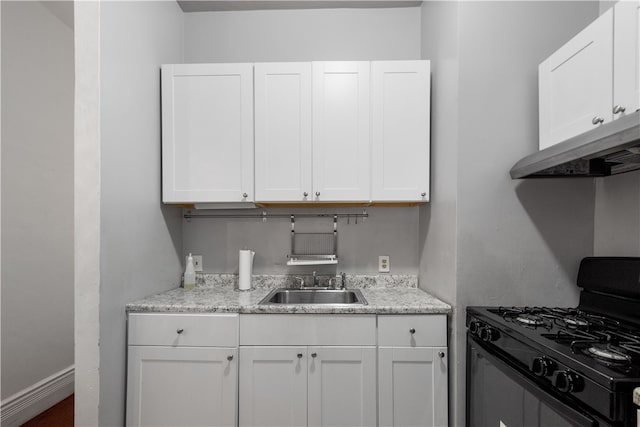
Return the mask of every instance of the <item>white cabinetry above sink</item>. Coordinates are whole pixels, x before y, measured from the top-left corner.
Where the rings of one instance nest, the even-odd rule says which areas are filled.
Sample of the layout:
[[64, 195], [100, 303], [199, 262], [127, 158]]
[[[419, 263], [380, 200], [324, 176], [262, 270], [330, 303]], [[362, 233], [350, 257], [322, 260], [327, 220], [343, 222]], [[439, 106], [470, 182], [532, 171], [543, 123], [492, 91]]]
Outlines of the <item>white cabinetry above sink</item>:
[[190, 64], [164, 65], [162, 71], [163, 147], [163, 202], [177, 204], [217, 203], [221, 206], [237, 207], [238, 203], [249, 205], [306, 204], [310, 206], [322, 203], [367, 205], [373, 203], [421, 203], [429, 201], [429, 147], [430, 61], [338, 61], [326, 62], [232, 64]]
[[252, 202], [254, 181], [253, 138], [253, 64], [179, 64], [162, 66], [162, 190], [164, 203], [179, 203]]

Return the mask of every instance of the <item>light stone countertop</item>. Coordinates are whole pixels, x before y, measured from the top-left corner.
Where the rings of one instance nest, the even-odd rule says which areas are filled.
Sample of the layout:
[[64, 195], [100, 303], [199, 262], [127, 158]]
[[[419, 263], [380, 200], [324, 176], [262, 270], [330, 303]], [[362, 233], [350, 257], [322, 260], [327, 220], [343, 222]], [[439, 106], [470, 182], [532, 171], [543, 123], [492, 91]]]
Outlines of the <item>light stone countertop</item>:
[[255, 276], [253, 281], [255, 288], [249, 291], [240, 291], [235, 288], [238, 276], [230, 275], [208, 275], [204, 280], [200, 276], [196, 288], [189, 290], [178, 288], [144, 298], [126, 305], [126, 312], [184, 312], [205, 313], [213, 312], [236, 313], [291, 313], [342, 314], [356, 313], [363, 314], [441, 314], [451, 312], [451, 306], [417, 288], [417, 276], [349, 276], [347, 282], [347, 288], [359, 288], [368, 304], [363, 306], [358, 304], [336, 306], [317, 304], [279, 305], [257, 305], [274, 288], [287, 287], [289, 277], [281, 276]]
[[639, 406], [640, 406], [640, 387], [638, 387], [634, 389], [633, 395], [634, 403]]

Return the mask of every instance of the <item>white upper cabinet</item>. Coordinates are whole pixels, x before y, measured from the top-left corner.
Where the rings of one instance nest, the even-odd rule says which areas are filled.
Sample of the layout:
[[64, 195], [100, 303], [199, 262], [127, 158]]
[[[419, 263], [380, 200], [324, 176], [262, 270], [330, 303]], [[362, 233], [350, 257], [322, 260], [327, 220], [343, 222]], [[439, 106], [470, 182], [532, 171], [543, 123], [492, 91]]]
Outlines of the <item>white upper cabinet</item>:
[[162, 135], [163, 203], [229, 202], [249, 202], [254, 200], [253, 189], [254, 160], [253, 155], [253, 64], [181, 64], [162, 66]]
[[614, 5], [614, 61], [613, 110], [614, 118], [634, 112], [640, 108], [640, 1], [620, 1]]
[[624, 0], [617, 3], [542, 63], [539, 68], [540, 118], [540, 150], [590, 130], [598, 126], [637, 111], [640, 107], [640, 0]]
[[162, 174], [164, 203], [210, 205], [210, 207], [248, 207], [251, 203], [289, 203], [312, 202], [346, 203], [393, 202], [424, 202], [429, 201], [430, 61], [337, 61], [333, 62], [297, 62], [242, 64], [178, 64], [162, 66]]
[[370, 195], [370, 76], [370, 62], [313, 62], [313, 201], [370, 201]]
[[376, 61], [371, 64], [372, 93], [372, 201], [412, 201], [423, 202], [429, 200], [430, 116], [430, 61]]
[[254, 67], [255, 102], [255, 200], [267, 202], [282, 201], [312, 201], [312, 187], [311, 177], [312, 173], [311, 82], [311, 63], [258, 63]]
[[539, 119], [540, 133], [539, 146], [543, 149], [589, 130], [603, 123], [611, 121], [613, 116], [611, 102], [613, 94], [612, 82], [613, 76], [613, 10], [609, 10], [553, 54], [539, 66]]

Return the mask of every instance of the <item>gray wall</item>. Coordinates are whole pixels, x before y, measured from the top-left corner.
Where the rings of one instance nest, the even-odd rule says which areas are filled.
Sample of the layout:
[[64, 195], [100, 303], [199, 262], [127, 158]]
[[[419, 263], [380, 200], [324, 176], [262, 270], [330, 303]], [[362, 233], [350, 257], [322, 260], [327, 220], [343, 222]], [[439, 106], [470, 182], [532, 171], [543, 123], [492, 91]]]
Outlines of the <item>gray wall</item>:
[[632, 172], [625, 174], [596, 179], [595, 218], [594, 254], [598, 256], [640, 256], [640, 172]]
[[[433, 294], [447, 302], [453, 307], [454, 313], [449, 319], [449, 336], [465, 324], [458, 325], [456, 313], [460, 310], [457, 305], [457, 266], [458, 192], [459, 168], [458, 164], [459, 106], [459, 10], [461, 6], [459, 2], [442, 1], [444, 2], [424, 2], [422, 8], [422, 31], [421, 38], [422, 58], [431, 60], [432, 93], [431, 98], [432, 109], [431, 118], [431, 197], [430, 203], [420, 207], [419, 226], [419, 255], [419, 287]], [[450, 412], [463, 403], [456, 400], [455, 385], [456, 374], [455, 359], [457, 342], [449, 339], [450, 383], [449, 394]], [[463, 425], [456, 423], [450, 416], [450, 425]]]
[[2, 333], [2, 400], [72, 365], [74, 361], [73, 225], [73, 23], [60, 20], [49, 8], [39, 2], [3, 2], [2, 7], [2, 181]]
[[[455, 350], [451, 357], [454, 417], [451, 425], [463, 425], [464, 414], [465, 308], [469, 305], [573, 305], [577, 303], [577, 290], [574, 283], [579, 260], [592, 252], [594, 217], [594, 181], [569, 179], [512, 181], [507, 172], [519, 158], [536, 151], [538, 146], [537, 107], [537, 65], [598, 15], [598, 2], [461, 2], [458, 9], [457, 26], [457, 45], [447, 47], [448, 43], [429, 41], [438, 33], [423, 32], [423, 56], [446, 60], [458, 50], [458, 85], [452, 84], [452, 96], [458, 96], [458, 116], [451, 119], [436, 117], [436, 125], [457, 127], [457, 172], [456, 207], [455, 280], [445, 274], [441, 281], [455, 281], [454, 335], [450, 338]], [[433, 213], [437, 208], [435, 188], [431, 215], [424, 211], [421, 217], [421, 230], [427, 226], [425, 247], [442, 243], [451, 249], [451, 235], [444, 236], [429, 231], [441, 227]], [[427, 1], [423, 6], [423, 17], [436, 13], [453, 22], [452, 11]], [[428, 275], [432, 260], [424, 256], [420, 268], [421, 277]], [[442, 144], [453, 143], [435, 133], [433, 144], [435, 150]], [[446, 108], [441, 98], [435, 98], [434, 111]], [[447, 219], [442, 225], [452, 231], [451, 220]], [[442, 79], [436, 66], [434, 80]], [[432, 285], [421, 280], [421, 286], [429, 289]], [[452, 198], [444, 189], [445, 201]]]
[[245, 62], [278, 61], [345, 60], [396, 59], [420, 59], [420, 19], [419, 8], [392, 8], [388, 9], [338, 9], [207, 12], [185, 14], [185, 62]]
[[[413, 59], [420, 59], [420, 7], [382, 9], [341, 9], [185, 13], [185, 62], [221, 62]], [[309, 267], [290, 268], [286, 266], [286, 254], [290, 253], [290, 223], [286, 220], [276, 220], [263, 223], [259, 220], [196, 220], [183, 224], [184, 235], [183, 242], [184, 251], [202, 255], [205, 272], [232, 273], [238, 269], [238, 250], [246, 247], [256, 251], [255, 273], [289, 274], [310, 271]], [[341, 220], [339, 226], [339, 251], [340, 261], [338, 267], [313, 268], [324, 273], [339, 271], [365, 273], [377, 272], [378, 255], [390, 255], [391, 273], [417, 274], [418, 260], [418, 208], [369, 208], [370, 219], [357, 225]], [[330, 229], [331, 223], [325, 219], [306, 219], [296, 222], [299, 231]], [[313, 212], [362, 212], [362, 209], [350, 209], [338, 208]], [[287, 213], [305, 211], [288, 209], [275, 211]]]
[[[367, 208], [369, 216], [366, 220], [359, 219], [357, 225], [353, 219], [340, 218], [338, 224], [338, 250], [339, 262], [338, 266], [288, 267], [286, 256], [291, 253], [290, 219], [271, 219], [264, 223], [259, 219], [196, 219], [183, 223], [184, 252], [203, 255], [204, 272], [238, 273], [238, 251], [246, 247], [255, 251], [254, 274], [292, 274], [309, 272], [313, 270], [326, 274], [342, 271], [353, 274], [378, 273], [378, 255], [390, 255], [391, 274], [417, 274], [418, 256], [418, 207], [406, 207], [402, 208]], [[298, 218], [296, 222], [296, 232], [332, 232], [332, 218]], [[269, 209], [268, 213], [296, 214], [305, 212], [322, 213], [362, 213], [363, 209], [345, 208], [328, 209]], [[252, 213], [260, 214], [262, 210]]]
[[100, 323], [100, 426], [115, 426], [124, 424], [126, 331], [124, 307], [126, 303], [141, 297], [173, 288], [178, 284], [181, 270], [181, 209], [161, 205], [160, 190], [160, 63], [183, 62], [183, 15], [176, 2], [102, 2], [100, 11], [101, 53], [101, 246]]

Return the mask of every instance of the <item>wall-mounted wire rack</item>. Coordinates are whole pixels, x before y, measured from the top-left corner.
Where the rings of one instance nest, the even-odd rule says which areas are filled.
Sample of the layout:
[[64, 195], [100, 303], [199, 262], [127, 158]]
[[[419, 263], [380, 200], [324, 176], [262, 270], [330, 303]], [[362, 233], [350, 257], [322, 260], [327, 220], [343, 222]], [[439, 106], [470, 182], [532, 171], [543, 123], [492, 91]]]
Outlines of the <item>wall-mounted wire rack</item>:
[[[365, 219], [369, 216], [366, 210], [361, 213], [308, 213], [290, 214], [268, 213], [264, 211], [260, 214], [235, 213], [201, 214], [194, 215], [189, 210], [182, 216], [188, 221], [195, 219], [224, 219], [250, 218], [260, 219], [264, 222], [272, 218], [289, 218], [291, 222], [291, 252], [288, 256], [287, 265], [308, 265], [337, 264], [338, 230], [338, 218], [346, 218], [349, 224], [352, 218], [357, 225], [359, 219]], [[332, 231], [311, 233], [296, 231], [295, 226], [296, 218], [330, 218], [334, 221]]]
[[337, 223], [338, 217], [334, 214], [333, 221], [333, 232], [327, 232], [301, 233], [295, 231], [295, 216], [291, 215], [291, 251], [287, 265], [307, 265], [338, 264], [337, 249], [338, 238]]

